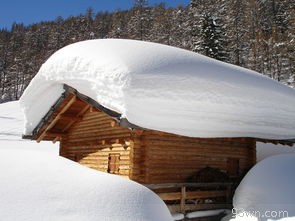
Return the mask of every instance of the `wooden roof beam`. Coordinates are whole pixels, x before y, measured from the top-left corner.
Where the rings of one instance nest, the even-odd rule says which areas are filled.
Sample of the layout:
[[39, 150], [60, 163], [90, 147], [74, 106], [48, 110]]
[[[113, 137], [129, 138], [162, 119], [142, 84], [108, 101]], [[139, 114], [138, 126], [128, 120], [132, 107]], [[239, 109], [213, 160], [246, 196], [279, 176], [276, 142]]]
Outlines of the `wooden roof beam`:
[[[84, 118], [82, 117], [91, 106], [90, 104], [86, 104], [84, 108], [82, 108], [82, 110], [78, 113], [76, 117], [78, 117], [80, 119]], [[68, 130], [77, 120], [71, 120], [71, 121], [62, 131], [64, 132]]]
[[61, 114], [60, 117], [60, 119], [64, 120], [75, 121], [82, 120], [82, 118], [83, 117], [69, 114]]
[[64, 133], [54, 132], [50, 132], [49, 130], [46, 134], [46, 136], [51, 137], [59, 137], [65, 134]]
[[52, 142], [54, 145], [58, 140], [59, 142], [61, 138], [60, 137], [56, 137]]
[[64, 106], [60, 112], [54, 119], [46, 128], [40, 135], [37, 139], [38, 144], [44, 137], [45, 137], [47, 132], [52, 128], [54, 127], [54, 126], [58, 121], [61, 117], [61, 115], [67, 111], [76, 100], [76, 96], [74, 95], [66, 105]]

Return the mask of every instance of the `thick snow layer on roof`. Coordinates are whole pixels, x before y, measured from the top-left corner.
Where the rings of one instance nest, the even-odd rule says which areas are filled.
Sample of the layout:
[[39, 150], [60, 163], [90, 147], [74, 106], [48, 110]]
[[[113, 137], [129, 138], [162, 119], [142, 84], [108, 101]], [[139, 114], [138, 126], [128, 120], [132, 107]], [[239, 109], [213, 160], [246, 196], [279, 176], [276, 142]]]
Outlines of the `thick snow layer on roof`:
[[158, 44], [131, 40], [106, 39], [102, 40], [93, 40], [76, 43], [59, 50], [46, 61], [21, 98], [21, 103], [26, 117], [24, 134], [30, 134], [42, 118], [62, 93], [64, 83], [76, 88], [79, 92], [92, 98], [104, 106], [120, 113], [132, 123], [145, 128], [158, 130], [193, 137], [255, 137], [275, 139], [286, 139], [295, 138], [295, 90], [282, 85], [255, 72], [235, 66], [224, 63], [184, 50], [173, 47]]
[[295, 168], [295, 154], [282, 154], [280, 155], [272, 156], [260, 162], [253, 167], [244, 178], [236, 190], [233, 201], [234, 208], [234, 212], [237, 218], [232, 220], [277, 220], [289, 217], [290, 218], [285, 220], [295, 220], [295, 178], [294, 174]]
[[0, 181], [0, 208], [1, 220], [10, 221], [22, 220], [25, 221], [53, 220], [58, 221], [71, 221], [75, 220], [84, 221], [110, 220], [119, 221], [123, 220], [134, 221], [167, 220], [171, 221], [172, 218], [164, 202], [154, 193], [148, 189], [134, 182], [118, 176], [96, 171], [82, 166], [76, 163], [61, 157], [43, 152], [34, 150], [26, 147], [31, 142], [12, 141], [5, 141], [15, 145], [18, 142], [18, 147], [11, 148], [11, 144], [5, 148], [0, 140]]

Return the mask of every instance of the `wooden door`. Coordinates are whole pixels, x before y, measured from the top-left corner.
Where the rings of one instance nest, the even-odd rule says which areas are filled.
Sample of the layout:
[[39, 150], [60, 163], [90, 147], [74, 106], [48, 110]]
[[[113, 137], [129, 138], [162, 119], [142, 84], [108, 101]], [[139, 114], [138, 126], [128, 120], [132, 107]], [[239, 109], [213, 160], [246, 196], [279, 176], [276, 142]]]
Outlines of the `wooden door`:
[[108, 161], [108, 168], [107, 172], [112, 174], [116, 174], [119, 173], [120, 158], [120, 154], [109, 154]]

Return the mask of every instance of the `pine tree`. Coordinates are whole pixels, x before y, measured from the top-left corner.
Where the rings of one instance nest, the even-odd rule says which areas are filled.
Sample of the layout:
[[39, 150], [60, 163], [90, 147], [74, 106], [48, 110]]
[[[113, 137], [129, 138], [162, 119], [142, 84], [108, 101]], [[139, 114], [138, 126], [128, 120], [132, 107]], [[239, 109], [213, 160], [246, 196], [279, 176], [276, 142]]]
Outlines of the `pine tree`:
[[201, 53], [205, 55], [222, 61], [226, 61], [227, 59], [227, 55], [225, 46], [226, 44], [222, 35], [222, 30], [220, 24], [219, 26], [220, 19], [216, 17], [207, 15], [203, 18], [202, 34], [201, 37], [201, 50], [200, 48]]
[[292, 87], [295, 88], [295, 4], [291, 4], [291, 0], [290, 1], [287, 5], [288, 5], [288, 8], [286, 12], [289, 16], [288, 15], [289, 23], [288, 21], [287, 37], [286, 42], [287, 54], [289, 62], [288, 72], [289, 74], [288, 84]]
[[171, 20], [172, 14], [171, 10], [165, 8], [165, 7], [164, 3], [160, 3], [162, 4], [157, 5], [152, 8], [151, 13], [152, 20], [151, 27], [149, 31], [149, 35], [147, 40], [149, 40], [160, 43], [170, 45], [171, 35], [171, 25], [172, 27]]
[[170, 43], [171, 45], [176, 46], [181, 48], [190, 49], [191, 43], [191, 28], [189, 20], [190, 16], [189, 9], [188, 7], [184, 7], [180, 6], [174, 9], [173, 8], [172, 14], [170, 19], [171, 27]]
[[247, 63], [249, 52], [249, 40], [250, 20], [249, 16], [250, 6], [250, 2], [242, 0], [223, 0], [223, 4], [224, 4], [228, 12], [228, 17], [227, 23], [228, 25], [226, 29], [227, 31], [227, 35], [230, 39], [229, 49], [231, 52], [230, 58], [231, 62], [239, 66], [247, 67]]
[[94, 30], [94, 31], [96, 38], [104, 38], [108, 37], [108, 33], [110, 32], [111, 26], [111, 17], [110, 13], [106, 12], [98, 12], [95, 17], [94, 24], [93, 22]]
[[[193, 22], [191, 23], [192, 35], [192, 50], [213, 58], [224, 61], [227, 61], [227, 41], [226, 36], [224, 30], [224, 24], [222, 19], [223, 13], [223, 5], [221, 1], [206, 1], [206, 3], [201, 0], [192, 0], [190, 9]], [[220, 9], [217, 11], [212, 9], [216, 7]]]
[[12, 33], [6, 30], [0, 30], [0, 103], [10, 100], [8, 97], [6, 92], [8, 79], [7, 80], [8, 73], [7, 69], [9, 64], [8, 65], [9, 60], [9, 56], [11, 55], [8, 43]]
[[134, 6], [132, 10], [133, 11], [133, 15], [130, 20], [128, 30], [130, 31], [131, 35], [130, 37], [133, 39], [145, 40], [148, 35], [149, 29], [150, 29], [151, 21], [150, 8], [146, 6], [148, 6], [148, 1], [146, 0], [135, 0], [134, 2]]
[[290, 1], [284, 1], [272, 0], [270, 1], [260, 1], [259, 3], [261, 19], [261, 28], [263, 33], [262, 37], [264, 42], [264, 49], [263, 53], [261, 57], [266, 65], [263, 66], [262, 72], [272, 78], [282, 82], [286, 84], [289, 78], [289, 67], [290, 59], [288, 54], [288, 48], [286, 44], [286, 40], [288, 35], [288, 28], [290, 21], [290, 17], [288, 13], [286, 13]]

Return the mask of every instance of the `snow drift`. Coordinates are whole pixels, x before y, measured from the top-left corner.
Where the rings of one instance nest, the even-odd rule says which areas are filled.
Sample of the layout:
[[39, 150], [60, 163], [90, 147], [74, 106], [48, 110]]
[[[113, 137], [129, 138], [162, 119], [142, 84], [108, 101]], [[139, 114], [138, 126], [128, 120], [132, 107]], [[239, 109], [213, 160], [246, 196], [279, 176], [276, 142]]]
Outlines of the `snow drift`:
[[70, 221], [75, 220], [86, 221], [109, 220], [132, 220], [137, 221], [144, 220], [148, 221], [153, 220], [172, 220], [171, 216], [165, 204], [156, 194], [144, 187], [136, 183], [120, 177], [92, 170], [60, 157], [38, 151], [29, 150], [23, 147], [26, 142], [19, 142], [20, 148], [0, 147], [0, 181], [0, 208], [1, 220], [10, 221], [21, 220], [25, 221], [40, 220]]
[[261, 161], [252, 168], [244, 178], [236, 190], [233, 201], [234, 206], [237, 220], [261, 220], [276, 220], [289, 217], [290, 221], [295, 219], [295, 178], [294, 174], [295, 168], [295, 154], [282, 154], [280, 155], [273, 156]]
[[194, 137], [255, 137], [273, 139], [295, 139], [295, 90], [287, 87], [255, 72], [235, 66], [217, 61], [195, 53], [169, 46], [146, 42], [130, 40], [106, 39], [102, 40], [91, 40], [72, 44], [56, 52], [44, 63], [36, 76], [25, 91], [20, 101], [26, 117], [24, 134], [30, 135], [37, 124], [63, 92], [63, 84], [67, 84], [106, 107], [120, 113], [132, 123], [141, 127]]

